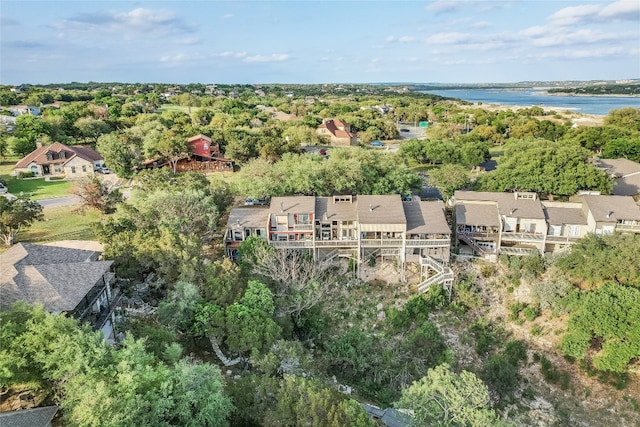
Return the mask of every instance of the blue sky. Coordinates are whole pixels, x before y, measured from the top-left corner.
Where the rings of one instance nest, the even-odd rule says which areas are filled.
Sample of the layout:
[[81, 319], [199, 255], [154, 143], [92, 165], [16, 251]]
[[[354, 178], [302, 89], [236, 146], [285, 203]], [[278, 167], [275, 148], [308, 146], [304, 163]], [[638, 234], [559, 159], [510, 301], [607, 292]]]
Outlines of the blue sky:
[[247, 83], [491, 82], [513, 82], [529, 80], [584, 80], [640, 78], [640, 0], [600, 1], [577, 0], [569, 1], [505, 1], [463, 0], [422, 1], [122, 1], [60, 1], [1, 0], [0, 84], [88, 82]]

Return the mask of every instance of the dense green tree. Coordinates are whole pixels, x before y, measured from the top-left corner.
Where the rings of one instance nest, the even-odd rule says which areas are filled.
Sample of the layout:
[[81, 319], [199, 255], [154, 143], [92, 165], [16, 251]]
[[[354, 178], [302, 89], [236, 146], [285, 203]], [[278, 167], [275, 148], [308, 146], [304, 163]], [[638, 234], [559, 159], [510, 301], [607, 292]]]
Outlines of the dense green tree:
[[87, 326], [79, 326], [76, 320], [67, 318], [63, 315], [55, 316], [45, 313], [41, 307], [31, 308], [19, 303], [13, 309], [0, 311], [0, 337], [3, 343], [0, 353], [0, 376], [3, 386], [22, 383], [26, 381], [36, 385], [53, 396], [55, 403], [62, 407], [66, 424], [88, 426], [150, 425], [159, 426], [181, 425], [200, 426], [225, 426], [227, 416], [234, 407], [224, 392], [221, 372], [216, 366], [183, 360], [169, 364], [162, 363], [145, 350], [143, 340], [126, 339], [119, 348], [107, 345], [100, 331], [94, 332]]
[[71, 191], [75, 195], [79, 196], [82, 200], [81, 210], [88, 208], [96, 209], [101, 212], [109, 214], [114, 212], [118, 203], [124, 201], [122, 193], [110, 183], [94, 175], [95, 176], [79, 179], [74, 181], [74, 186]]
[[20, 139], [26, 140], [33, 143], [38, 139], [49, 134], [50, 129], [48, 123], [41, 118], [43, 117], [26, 114], [18, 116], [16, 120], [16, 126], [13, 134]]
[[628, 369], [629, 364], [637, 360], [640, 356], [640, 290], [610, 282], [608, 282], [596, 290], [583, 292], [571, 306], [571, 311], [567, 332], [562, 341], [561, 348], [569, 356], [580, 359], [590, 358], [597, 369], [605, 371], [624, 372]]
[[0, 197], [0, 236], [6, 246], [10, 246], [14, 244], [15, 239], [19, 232], [27, 228], [34, 222], [44, 218], [42, 206], [38, 202], [23, 198], [17, 198], [11, 199], [4, 197]]
[[627, 107], [610, 111], [604, 120], [604, 124], [619, 127], [619, 128], [631, 130], [635, 132], [640, 132], [640, 108]]
[[115, 260], [118, 271], [126, 277], [134, 277], [145, 272], [154, 271], [162, 277], [171, 282], [183, 277], [190, 279], [194, 277], [193, 272], [198, 270], [204, 261], [202, 244], [211, 241], [218, 219], [218, 210], [212, 196], [205, 191], [192, 189], [187, 185], [183, 188], [170, 186], [163, 190], [157, 190], [146, 193], [134, 192], [129, 202], [118, 206], [117, 212], [111, 217], [104, 219], [97, 229], [99, 237], [105, 244], [105, 255]]
[[182, 281], [178, 281], [163, 300], [159, 303], [157, 312], [158, 318], [161, 323], [181, 332], [187, 331], [193, 325], [198, 305], [202, 299], [197, 286], [191, 283]]
[[470, 184], [469, 174], [469, 170], [460, 165], [448, 164], [432, 170], [429, 173], [429, 184], [437, 188], [445, 201], [450, 199], [456, 190], [467, 188]]
[[597, 286], [606, 281], [615, 281], [621, 284], [635, 287], [640, 289], [640, 272], [637, 268], [640, 264], [640, 234], [625, 234], [617, 233], [612, 235], [599, 235], [591, 234], [579, 240], [572, 248], [571, 252], [558, 259], [555, 264], [570, 276], [573, 280], [582, 282], [592, 287]]
[[637, 136], [621, 139], [609, 140], [605, 145], [602, 153], [602, 157], [607, 158], [625, 158], [636, 162], [640, 162], [640, 132]]
[[416, 425], [431, 426], [469, 426], [473, 427], [498, 426], [504, 424], [489, 407], [489, 394], [486, 386], [471, 372], [463, 371], [459, 374], [452, 372], [447, 364], [443, 364], [433, 369], [430, 369], [425, 377], [413, 383], [410, 387], [403, 391], [402, 396], [396, 406], [400, 408], [410, 409], [414, 410], [414, 418]]
[[84, 143], [88, 143], [95, 146], [100, 136], [109, 133], [113, 130], [109, 124], [102, 120], [89, 117], [82, 117], [75, 122], [74, 125], [78, 130], [79, 136], [84, 139]]
[[515, 190], [534, 191], [544, 194], [567, 196], [575, 194], [579, 190], [597, 190], [605, 194], [610, 193], [613, 184], [606, 174], [587, 162], [590, 157], [590, 152], [574, 143], [560, 142], [554, 142], [543, 140], [523, 140], [519, 141], [510, 141], [506, 146], [504, 156], [499, 160], [497, 169], [489, 174], [482, 175], [478, 180], [479, 188], [484, 191], [511, 191]]
[[277, 404], [265, 414], [265, 425], [274, 426], [318, 426], [337, 427], [346, 426], [363, 427], [376, 425], [357, 401], [347, 398], [336, 390], [325, 387], [318, 381], [290, 375], [285, 375], [276, 395]]

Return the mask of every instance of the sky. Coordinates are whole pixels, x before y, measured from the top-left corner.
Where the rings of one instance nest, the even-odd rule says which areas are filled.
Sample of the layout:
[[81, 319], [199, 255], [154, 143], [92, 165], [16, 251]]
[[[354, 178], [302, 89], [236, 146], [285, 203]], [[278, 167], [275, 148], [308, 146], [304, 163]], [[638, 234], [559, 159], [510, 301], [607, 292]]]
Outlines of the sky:
[[343, 1], [194, 1], [60, 1], [2, 0], [0, 7], [0, 84], [8, 85], [83, 82], [246, 84], [265, 83], [354, 83], [409, 82], [465, 83], [567, 80], [617, 80], [640, 78], [640, 0], [600, 1], [579, 0], [565, 1], [529, 0]]

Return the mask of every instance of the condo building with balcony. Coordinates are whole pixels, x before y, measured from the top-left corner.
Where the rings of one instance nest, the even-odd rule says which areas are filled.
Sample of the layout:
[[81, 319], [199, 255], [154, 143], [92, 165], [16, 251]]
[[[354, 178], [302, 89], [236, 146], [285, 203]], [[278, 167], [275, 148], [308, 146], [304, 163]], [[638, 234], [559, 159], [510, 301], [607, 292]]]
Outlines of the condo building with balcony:
[[455, 245], [462, 253], [467, 252], [495, 261], [498, 255], [522, 255], [552, 253], [566, 249], [578, 240], [590, 233], [601, 234], [610, 234], [616, 231], [640, 233], [640, 208], [631, 197], [593, 194], [582, 194], [572, 197], [569, 202], [540, 201], [536, 193], [526, 192], [502, 193], [486, 192], [456, 191], [453, 198], [454, 216]]
[[422, 263], [428, 257], [438, 268], [448, 264], [450, 255], [451, 231], [446, 220], [444, 205], [441, 201], [403, 201], [399, 195], [336, 195], [329, 197], [301, 196], [273, 197], [269, 207], [244, 207], [232, 209], [227, 225], [225, 240], [226, 255], [232, 258], [237, 257], [237, 248], [241, 242], [252, 236], [264, 238], [272, 247], [283, 249], [300, 249], [309, 251], [317, 261], [330, 261], [337, 258], [348, 258], [365, 263], [373, 257], [385, 260], [395, 259], [403, 269], [406, 262]]

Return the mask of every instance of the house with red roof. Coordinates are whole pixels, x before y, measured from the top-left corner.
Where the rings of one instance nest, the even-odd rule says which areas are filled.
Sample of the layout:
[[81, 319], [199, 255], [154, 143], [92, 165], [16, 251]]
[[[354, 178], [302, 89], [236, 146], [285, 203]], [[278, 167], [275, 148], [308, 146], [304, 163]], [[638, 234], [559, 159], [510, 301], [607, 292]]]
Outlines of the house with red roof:
[[325, 118], [322, 123], [317, 129], [317, 133], [320, 135], [328, 138], [331, 145], [336, 146], [348, 146], [357, 144], [357, 138], [355, 134], [351, 132], [351, 125], [338, 119]]
[[14, 167], [15, 173], [24, 172], [33, 172], [34, 176], [63, 176], [67, 178], [75, 178], [84, 177], [94, 173], [94, 170], [104, 164], [104, 159], [98, 152], [86, 146], [68, 146], [57, 142], [51, 145], [39, 147], [16, 163]]
[[221, 155], [219, 144], [212, 141], [210, 137], [202, 134], [198, 134], [187, 139], [189, 150], [189, 155], [184, 158], [179, 160], [177, 166], [177, 171], [199, 171], [203, 172], [228, 171], [233, 171], [233, 160], [225, 158]]

